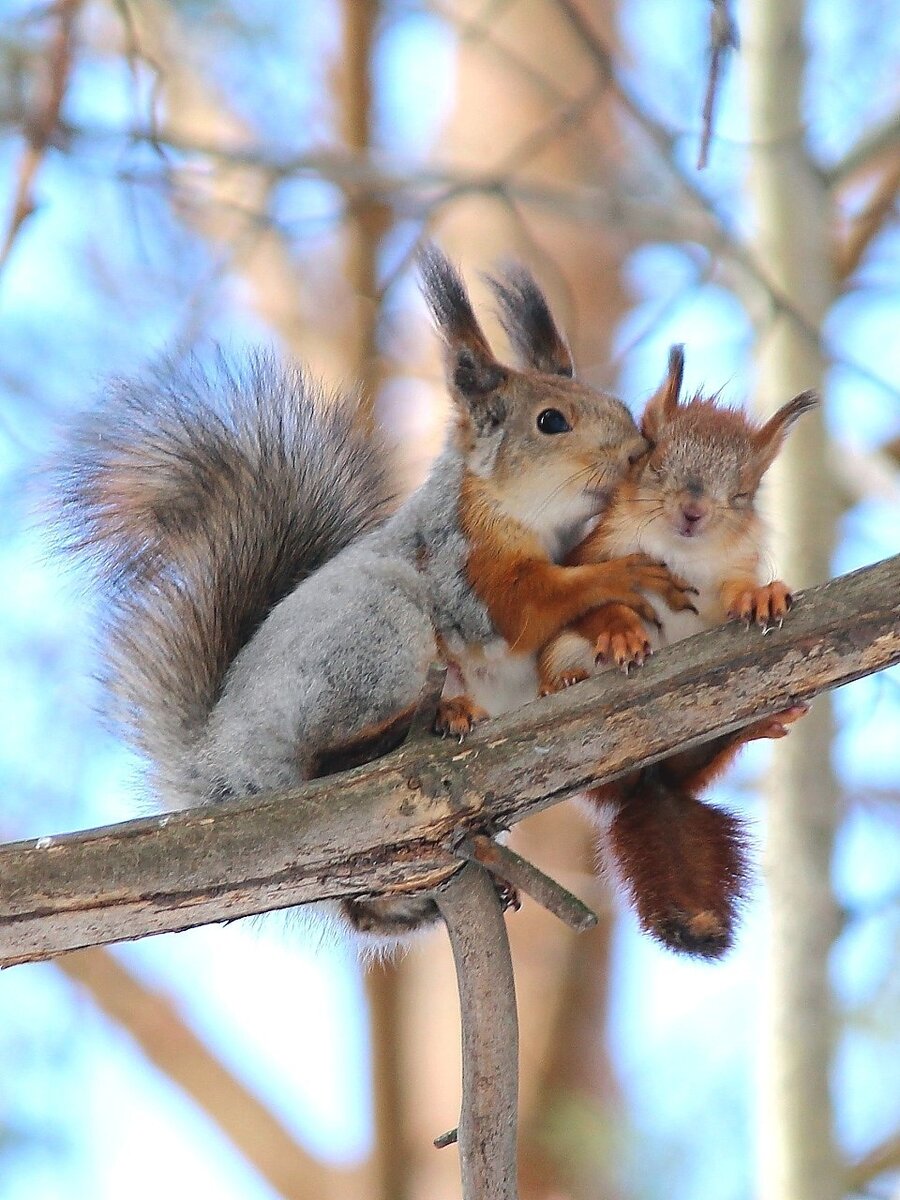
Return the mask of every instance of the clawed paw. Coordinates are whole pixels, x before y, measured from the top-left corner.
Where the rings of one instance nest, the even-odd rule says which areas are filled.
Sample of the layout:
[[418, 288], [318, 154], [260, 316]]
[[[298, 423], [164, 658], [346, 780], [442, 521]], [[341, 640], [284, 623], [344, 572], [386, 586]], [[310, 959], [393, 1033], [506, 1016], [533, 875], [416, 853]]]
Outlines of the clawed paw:
[[557, 693], [589, 678], [589, 672], [580, 668], [570, 668], [557, 675], [547, 676], [542, 676], [539, 693], [542, 697]]
[[608, 611], [601, 610], [599, 616], [604, 619], [604, 627], [596, 637], [595, 654], [597, 661], [613, 663], [627, 674], [632, 667], [642, 666], [652, 650], [643, 624], [633, 612], [621, 606], [617, 606]]
[[775, 581], [769, 584], [757, 587], [736, 588], [729, 598], [728, 607], [728, 619], [743, 621], [747, 629], [752, 624], [756, 624], [765, 632], [775, 625], [780, 626], [792, 605], [793, 598], [787, 586], [782, 581]]
[[791, 726], [809, 712], [809, 706], [804, 703], [800, 703], [749, 726], [745, 732], [747, 740], [772, 739], [779, 739], [787, 736]]
[[465, 695], [441, 701], [438, 705], [433, 728], [435, 732], [443, 736], [451, 735], [457, 737], [460, 741], [478, 724], [490, 718], [488, 712]]

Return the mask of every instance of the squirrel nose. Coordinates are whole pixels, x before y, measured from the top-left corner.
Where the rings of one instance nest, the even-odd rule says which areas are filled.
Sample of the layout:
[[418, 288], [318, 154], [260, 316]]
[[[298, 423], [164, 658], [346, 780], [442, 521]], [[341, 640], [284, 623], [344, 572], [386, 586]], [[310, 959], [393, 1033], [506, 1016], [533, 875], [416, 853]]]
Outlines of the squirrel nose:
[[698, 504], [692, 502], [682, 506], [682, 512], [685, 520], [692, 525], [699, 521], [705, 514], [705, 510]]

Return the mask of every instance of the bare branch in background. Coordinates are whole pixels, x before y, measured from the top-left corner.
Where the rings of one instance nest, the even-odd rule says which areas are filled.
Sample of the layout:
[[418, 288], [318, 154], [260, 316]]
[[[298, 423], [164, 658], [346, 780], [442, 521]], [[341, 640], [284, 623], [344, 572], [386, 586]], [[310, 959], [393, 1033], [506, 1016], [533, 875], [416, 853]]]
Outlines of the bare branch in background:
[[455, 871], [452, 843], [459, 830], [510, 825], [594, 783], [607, 781], [685, 747], [697, 745], [829, 689], [900, 661], [900, 555], [803, 593], [788, 622], [765, 637], [727, 626], [696, 636], [655, 656], [636, 679], [605, 675], [484, 724], [463, 745], [418, 742], [336, 778], [317, 779], [294, 791], [198, 808], [90, 831], [0, 847], [0, 965], [42, 959], [73, 949], [179, 929], [321, 899], [432, 890]]
[[897, 213], [897, 200], [900, 195], [900, 148], [898, 148], [878, 182], [872, 195], [862, 211], [853, 221], [845, 242], [838, 249], [836, 257], [836, 267], [840, 280], [846, 280], [856, 270], [872, 242]]
[[738, 30], [730, 11], [729, 0], [710, 0], [709, 57], [707, 84], [702, 109], [702, 131], [697, 163], [698, 169], [704, 169], [707, 164], [710, 144], [713, 133], [715, 110], [724, 66], [730, 51], [739, 49]]
[[835, 165], [825, 172], [826, 183], [831, 187], [840, 187], [857, 174], [870, 168], [887, 152], [895, 155], [900, 153], [900, 109], [866, 131]]
[[900, 1132], [894, 1134], [875, 1147], [849, 1168], [848, 1187], [855, 1191], [864, 1191], [867, 1185], [882, 1175], [900, 1170]]
[[501, 902], [488, 871], [470, 862], [434, 895], [448, 930], [457, 971], [462, 1031], [462, 1103], [457, 1133], [464, 1200], [517, 1200], [518, 1052], [518, 1024], [512, 964]]
[[367, 1193], [365, 1172], [325, 1166], [305, 1151], [267, 1107], [229, 1071], [183, 1020], [173, 1002], [135, 977], [121, 961], [102, 949], [92, 949], [65, 956], [55, 964], [65, 975], [87, 991], [98, 1007], [133, 1039], [148, 1060], [189, 1096], [278, 1195], [288, 1200], [342, 1200]]
[[50, 40], [42, 66], [42, 75], [34, 110], [23, 122], [26, 145], [19, 163], [10, 220], [0, 251], [0, 272], [5, 267], [18, 233], [35, 210], [34, 186], [39, 169], [59, 127], [60, 115], [71, 72], [75, 22], [83, 0], [59, 0], [52, 10], [57, 23]]

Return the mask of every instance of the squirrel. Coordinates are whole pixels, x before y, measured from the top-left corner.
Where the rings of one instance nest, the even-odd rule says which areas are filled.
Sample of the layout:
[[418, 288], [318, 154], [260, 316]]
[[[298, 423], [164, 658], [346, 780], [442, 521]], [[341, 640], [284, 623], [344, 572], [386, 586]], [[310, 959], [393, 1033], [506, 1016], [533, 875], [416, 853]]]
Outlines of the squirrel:
[[[682, 403], [683, 347], [672, 347], [666, 381], [645, 407], [640, 428], [653, 447], [617, 489], [600, 523], [565, 559], [573, 565], [641, 552], [663, 561], [694, 588], [694, 605], [675, 612], [658, 605], [661, 622], [648, 631], [632, 609], [613, 604], [585, 615], [542, 648], [539, 657], [541, 692], [553, 692], [591, 674], [598, 659], [629, 671], [655, 649], [731, 619], [763, 629], [782, 621], [793, 603], [789, 587], [781, 581], [761, 582], [764, 529], [755, 505], [759, 484], [796, 420], [819, 403], [815, 393], [805, 392], [792, 399], [759, 428], [740, 411], [723, 407], [699, 393]], [[629, 895], [643, 930], [671, 948], [709, 958], [721, 957], [732, 944], [737, 910], [747, 888], [746, 839], [740, 821], [730, 813], [704, 804], [698, 795], [726, 768], [742, 745], [757, 738], [781, 738], [807, 708], [798, 704], [735, 733], [674, 756], [586, 794], [600, 819], [606, 821], [606, 847], [615, 872]]]
[[[435, 729], [461, 734], [516, 693], [519, 704], [537, 693], [536, 651], [562, 628], [597, 606], [615, 601], [653, 619], [645, 592], [657, 593], [676, 609], [690, 600], [667, 569], [641, 555], [573, 567], [559, 563], [649, 445], [621, 400], [575, 381], [570, 354], [539, 288], [524, 268], [492, 281], [522, 368], [506, 366], [491, 351], [458, 271], [436, 247], [428, 245], [419, 257], [423, 291], [440, 337], [453, 416], [445, 445], [422, 485], [398, 507], [393, 501], [389, 457], [379, 439], [366, 433], [357, 401], [328, 394], [301, 371], [260, 352], [235, 365], [220, 352], [214, 368], [166, 359], [135, 380], [113, 382], [102, 405], [78, 421], [57, 484], [62, 539], [92, 562], [107, 601], [106, 674], [113, 715], [150, 766], [151, 781], [164, 807], [181, 808], [287, 788], [395, 748], [406, 733], [433, 660], [453, 666], [461, 693], [441, 701]], [[361, 937], [386, 945], [437, 919], [437, 907], [427, 895], [341, 898], [342, 919]]]

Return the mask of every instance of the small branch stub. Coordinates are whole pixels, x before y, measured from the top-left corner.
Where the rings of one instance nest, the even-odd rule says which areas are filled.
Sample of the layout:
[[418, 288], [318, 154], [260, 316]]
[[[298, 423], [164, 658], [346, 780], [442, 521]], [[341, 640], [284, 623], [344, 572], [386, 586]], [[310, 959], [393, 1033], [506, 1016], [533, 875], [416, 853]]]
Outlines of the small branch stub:
[[462, 839], [454, 848], [456, 854], [467, 861], [476, 862], [487, 868], [493, 875], [527, 894], [575, 931], [582, 932], [595, 926], [599, 919], [585, 904], [561, 885], [514, 851], [485, 835], [476, 835]]

